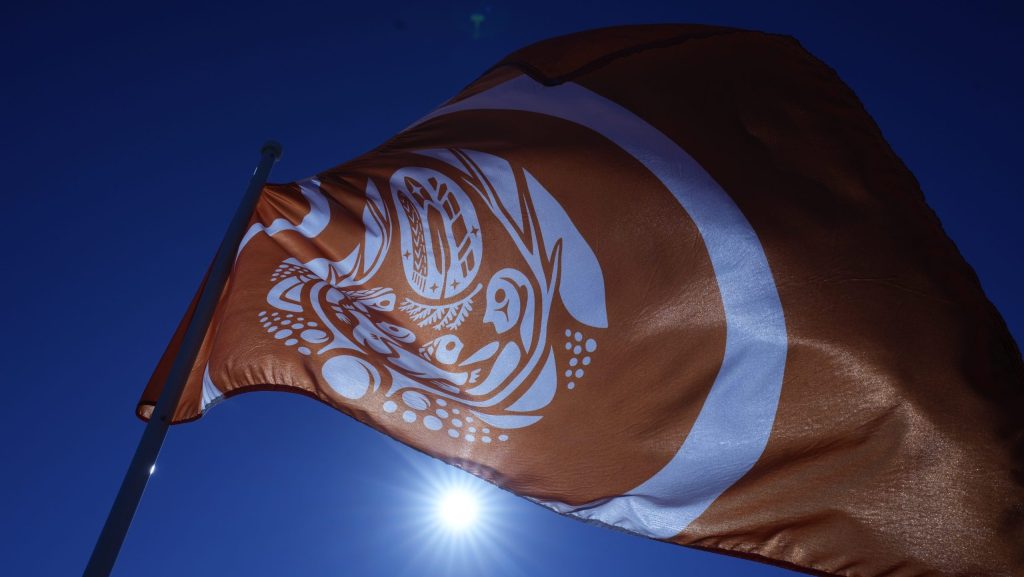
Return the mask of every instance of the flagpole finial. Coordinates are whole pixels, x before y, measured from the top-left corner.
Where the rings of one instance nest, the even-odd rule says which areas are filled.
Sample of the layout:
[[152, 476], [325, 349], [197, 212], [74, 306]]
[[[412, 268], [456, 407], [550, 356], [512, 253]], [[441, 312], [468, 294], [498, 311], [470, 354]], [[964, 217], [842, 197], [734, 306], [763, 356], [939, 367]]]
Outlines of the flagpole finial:
[[283, 150], [281, 144], [274, 140], [267, 140], [263, 145], [261, 149], [261, 154], [271, 154], [274, 158], [275, 161], [280, 160], [283, 153]]

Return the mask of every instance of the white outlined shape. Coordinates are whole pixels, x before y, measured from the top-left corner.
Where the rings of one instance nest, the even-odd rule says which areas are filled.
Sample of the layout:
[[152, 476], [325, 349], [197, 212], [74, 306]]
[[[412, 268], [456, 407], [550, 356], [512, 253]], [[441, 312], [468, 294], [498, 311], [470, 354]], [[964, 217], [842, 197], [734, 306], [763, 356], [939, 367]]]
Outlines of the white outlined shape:
[[704, 241], [720, 289], [726, 321], [726, 343], [722, 366], [693, 426], [673, 459], [651, 478], [625, 494], [578, 506], [548, 501], [541, 503], [559, 512], [604, 523], [654, 538], [669, 538], [681, 532], [720, 495], [748, 472], [764, 451], [771, 431], [781, 391], [788, 344], [782, 305], [764, 251], [752, 227], [731, 198], [698, 163], [669, 138], [625, 108], [573, 82], [547, 88], [524, 75], [431, 113], [412, 126], [439, 116], [470, 110], [513, 110], [553, 116], [587, 127], [613, 142], [644, 165], [666, 186], [693, 220]]

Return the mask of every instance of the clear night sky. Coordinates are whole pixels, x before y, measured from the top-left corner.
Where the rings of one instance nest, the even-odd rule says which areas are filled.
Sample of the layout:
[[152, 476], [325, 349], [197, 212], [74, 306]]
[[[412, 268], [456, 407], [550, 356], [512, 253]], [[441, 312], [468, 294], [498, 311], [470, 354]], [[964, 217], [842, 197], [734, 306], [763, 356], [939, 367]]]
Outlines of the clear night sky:
[[[1024, 336], [1022, 190], [1022, 32], [1020, 3], [790, 2], [510, 2], [490, 2], [325, 2], [319, 6], [263, 2], [104, 6], [89, 2], [25, 2], [0, 8], [0, 139], [3, 171], [2, 386], [0, 416], [0, 573], [11, 576], [80, 574], [144, 426], [133, 412], [138, 395], [191, 297], [268, 137], [283, 142], [286, 151], [271, 180], [292, 181], [334, 166], [378, 144], [452, 95], [509, 51], [547, 37], [610, 24], [693, 21], [792, 34], [851, 85], [920, 182], [928, 199], [1019, 340]], [[784, 575], [781, 569], [665, 544], [575, 522], [469, 478], [307, 398], [277, 393], [256, 393], [225, 401], [199, 422], [172, 428], [114, 575], [180, 576], [685, 575]], [[429, 513], [438, 486], [451, 481], [478, 485], [487, 501], [484, 517], [471, 538], [444, 539]], [[470, 15], [485, 15], [476, 38]]]

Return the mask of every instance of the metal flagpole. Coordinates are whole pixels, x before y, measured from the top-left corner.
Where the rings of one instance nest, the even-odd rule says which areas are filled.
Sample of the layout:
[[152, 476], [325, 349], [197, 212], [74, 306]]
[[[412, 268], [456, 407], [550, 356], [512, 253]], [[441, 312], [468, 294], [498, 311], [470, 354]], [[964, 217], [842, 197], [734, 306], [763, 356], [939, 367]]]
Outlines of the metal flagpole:
[[111, 572], [148, 480], [155, 468], [156, 459], [213, 314], [232, 267], [243, 235], [271, 169], [283, 152], [278, 142], [266, 141], [261, 150], [261, 159], [249, 182], [248, 187], [219, 247], [197, 304], [156, 405], [147, 424], [84, 573], [84, 577], [107, 577]]

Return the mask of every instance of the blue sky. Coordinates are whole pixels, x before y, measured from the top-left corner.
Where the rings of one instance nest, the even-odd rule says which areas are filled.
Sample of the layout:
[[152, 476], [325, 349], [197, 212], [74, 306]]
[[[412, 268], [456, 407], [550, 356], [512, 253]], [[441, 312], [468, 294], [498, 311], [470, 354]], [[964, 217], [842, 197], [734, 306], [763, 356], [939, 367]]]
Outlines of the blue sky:
[[[3, 321], [0, 480], [0, 564], [9, 575], [74, 575], [82, 570], [143, 427], [132, 413], [139, 393], [190, 299], [253, 169], [261, 142], [271, 136], [286, 146], [271, 179], [282, 183], [314, 174], [375, 146], [456, 92], [506, 53], [536, 40], [588, 28], [625, 23], [698, 22], [792, 34], [851, 84], [907, 166], [1019, 341], [1024, 333], [1024, 293], [1021, 167], [1024, 89], [1018, 70], [1024, 54], [1018, 3], [876, 2], [633, 2], [427, 2], [173, 4], [24, 3], [1, 8], [0, 140], [6, 184], [3, 194]], [[201, 421], [172, 429], [114, 575], [390, 575], [785, 575], [781, 569], [641, 539], [566, 519], [452, 470], [306, 398], [258, 392], [224, 402]], [[486, 503], [479, 530], [455, 539], [437, 528], [431, 510], [440, 487], [468, 483]], [[470, 17], [484, 14], [477, 38]]]

